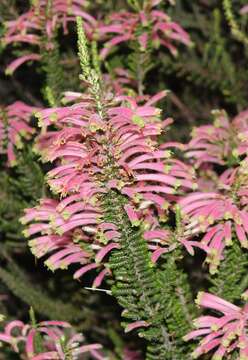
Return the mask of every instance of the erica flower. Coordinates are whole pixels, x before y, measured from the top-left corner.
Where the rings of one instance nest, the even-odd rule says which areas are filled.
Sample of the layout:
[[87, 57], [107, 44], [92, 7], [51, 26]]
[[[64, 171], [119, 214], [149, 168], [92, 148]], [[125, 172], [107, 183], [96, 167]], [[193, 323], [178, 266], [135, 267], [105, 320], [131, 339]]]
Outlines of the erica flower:
[[[144, 10], [137, 13], [121, 12], [112, 14], [109, 18], [109, 24], [105, 25], [99, 26], [97, 30], [101, 38], [107, 37], [108, 34], [113, 34], [111, 39], [106, 42], [100, 56], [104, 59], [113, 48], [121, 43], [131, 41], [138, 40], [141, 50], [144, 51], [148, 48], [148, 42], [151, 42], [153, 47], [157, 48], [160, 46], [164, 46], [169, 49], [172, 54], [176, 56], [177, 52], [176, 47], [173, 45], [174, 41], [178, 41], [189, 46], [190, 42], [189, 35], [176, 23], [171, 20], [168, 15], [153, 8], [157, 5], [157, 1], [152, 4], [152, 9], [147, 12]], [[136, 34], [140, 32], [140, 36]]]
[[[203, 337], [199, 345], [193, 353], [193, 358], [197, 358], [204, 354], [214, 351], [212, 358], [214, 360], [219, 360], [227, 358], [228, 355], [236, 350], [240, 351], [238, 359], [243, 360], [248, 359], [248, 340], [247, 331], [248, 309], [247, 304], [242, 308], [235, 305], [229, 302], [209, 293], [200, 292], [196, 301], [196, 302], [200, 307], [214, 310], [214, 315], [201, 316], [194, 321], [194, 325], [198, 329], [191, 332], [183, 338], [187, 341], [199, 337]], [[220, 315], [216, 315], [217, 311]]]
[[0, 108], [0, 154], [6, 154], [8, 159], [8, 164], [12, 166], [16, 164], [16, 160], [15, 149], [20, 149], [23, 145], [22, 141], [23, 139], [27, 140], [31, 138], [32, 134], [35, 132], [34, 128], [30, 127], [28, 123], [33, 112], [38, 109], [27, 105], [22, 102], [18, 101], [4, 108], [5, 107]]
[[[46, 0], [39, 0], [34, 2], [30, 9], [25, 13], [19, 16], [17, 19], [5, 22], [6, 31], [2, 40], [3, 44], [6, 45], [19, 43], [20, 44], [24, 43], [34, 46], [34, 51], [19, 57], [10, 64], [9, 65], [6, 71], [9, 74], [13, 73], [19, 66], [28, 61], [37, 61], [41, 60], [40, 49], [44, 47], [47, 49], [53, 48], [52, 40], [58, 28], [62, 27], [65, 34], [67, 31], [67, 26], [69, 22], [75, 22], [76, 15], [84, 18], [84, 27], [87, 33], [90, 34], [96, 25], [96, 20], [86, 12], [83, 10], [88, 3], [84, 0], [74, 0], [70, 1], [64, 0], [55, 0], [51, 2], [47, 2]], [[44, 42], [44, 37], [46, 38], [46, 42]]]
[[193, 236], [205, 233], [201, 240], [202, 244], [208, 247], [208, 252], [207, 260], [210, 264], [210, 269], [213, 274], [215, 272], [220, 261], [223, 257], [223, 251], [226, 245], [232, 245], [233, 232], [234, 232], [242, 247], [248, 248], [248, 242], [247, 238], [248, 232], [248, 211], [247, 206], [248, 202], [247, 195], [247, 162], [245, 159], [241, 164], [239, 168], [226, 170], [220, 177], [219, 182], [219, 191], [215, 192], [199, 192], [193, 193], [180, 200], [179, 203], [186, 228], [185, 236]]
[[186, 156], [191, 159], [194, 159], [194, 166], [199, 167], [203, 164], [208, 163], [223, 165], [228, 165], [237, 164], [241, 156], [247, 153], [248, 149], [248, 114], [247, 110], [239, 114], [231, 122], [229, 119], [225, 111], [219, 111], [217, 110], [213, 112], [215, 119], [213, 125], [205, 125], [194, 128], [192, 135], [193, 139], [189, 142]]
[[[19, 320], [15, 320], [5, 325], [4, 332], [0, 333], [0, 341], [9, 344], [16, 353], [23, 353], [23, 344], [24, 346], [24, 350], [25, 358], [29, 360], [49, 360], [47, 359], [56, 360], [66, 360], [69, 356], [76, 360], [83, 359], [80, 354], [90, 353], [92, 359], [104, 360], [104, 356], [98, 351], [102, 346], [98, 344], [83, 345], [84, 339], [83, 335], [75, 333], [72, 329], [70, 324], [60, 321], [43, 321], [33, 326], [26, 324]], [[41, 352], [36, 349], [36, 345], [37, 335], [39, 335], [40, 346], [43, 350]]]
[[[39, 139], [37, 147], [46, 161], [54, 162], [55, 168], [47, 174], [47, 181], [52, 191], [60, 196], [60, 200], [44, 199], [36, 208], [26, 210], [26, 215], [22, 218], [23, 223], [31, 223], [24, 234], [34, 238], [29, 242], [33, 253], [39, 257], [48, 255], [47, 265], [52, 269], [65, 268], [72, 263], [83, 264], [73, 277], [78, 278], [90, 270], [105, 266], [94, 282], [94, 286], [99, 286], [105, 274], [110, 273], [107, 263], [107, 257], [110, 251], [119, 248], [120, 226], [104, 220], [104, 204], [111, 190], [124, 195], [127, 203], [124, 208], [132, 226], [144, 226], [147, 231], [152, 229], [157, 225], [156, 214], [163, 216], [168, 207], [168, 200], [179, 193], [183, 194], [185, 190], [194, 187], [193, 173], [186, 165], [172, 158], [166, 144], [158, 146], [157, 137], [172, 120], [159, 121], [160, 111], [152, 105], [165, 94], [161, 93], [140, 106], [130, 97], [118, 97], [119, 106], [110, 106], [109, 100], [105, 100], [104, 120], [98, 115], [90, 98], [85, 97], [84, 101], [68, 107], [42, 110], [38, 115], [40, 124], [43, 128], [43, 134]], [[167, 243], [162, 241], [155, 243], [150, 235], [146, 236], [150, 249], [154, 252]], [[56, 127], [56, 131], [49, 131], [50, 124]]]

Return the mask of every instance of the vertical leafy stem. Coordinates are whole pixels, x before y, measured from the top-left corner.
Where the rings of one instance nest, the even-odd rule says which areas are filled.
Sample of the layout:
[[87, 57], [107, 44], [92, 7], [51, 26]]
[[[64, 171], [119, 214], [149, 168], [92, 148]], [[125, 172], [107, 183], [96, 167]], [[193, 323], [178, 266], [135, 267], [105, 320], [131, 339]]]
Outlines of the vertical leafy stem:
[[[132, 226], [123, 208], [127, 200], [124, 196], [114, 191], [110, 191], [105, 197], [103, 201], [105, 212], [105, 221], [114, 223], [118, 228], [121, 234], [120, 241], [121, 249], [114, 252], [110, 259], [109, 265], [113, 273], [115, 281], [112, 290], [113, 295], [116, 297], [120, 305], [125, 309], [122, 314], [125, 319], [124, 326], [130, 321], [134, 322], [139, 321], [147, 323], [149, 326], [139, 331], [139, 336], [144, 338], [148, 341], [147, 354], [146, 359], [161, 359], [180, 360], [183, 353], [175, 347], [177, 341], [174, 334], [176, 329], [183, 336], [189, 327], [190, 317], [187, 308], [188, 295], [185, 296], [185, 287], [189, 290], [185, 284], [185, 276], [177, 268], [174, 257], [170, 255], [162, 271], [157, 269], [151, 261], [147, 244], [143, 237], [143, 228]], [[173, 299], [173, 304], [169, 299]], [[171, 307], [172, 311], [168, 311]]]
[[[125, 309], [123, 312], [124, 317], [133, 321], [144, 321], [151, 326], [146, 330], [143, 330], [138, 334], [153, 343], [150, 347], [151, 355], [147, 354], [147, 359], [165, 359], [166, 352], [171, 352], [172, 346], [169, 336], [163, 322], [163, 312], [160, 306], [159, 298], [160, 293], [157, 279], [154, 267], [150, 260], [150, 256], [147, 245], [142, 236], [142, 229], [133, 227], [123, 209], [126, 199], [121, 195], [112, 190], [105, 198], [104, 204], [106, 210], [105, 221], [110, 221], [116, 225], [121, 233], [120, 243], [122, 248], [112, 255], [110, 261], [110, 267], [113, 271], [116, 282], [113, 287], [112, 292], [119, 302]], [[151, 357], [152, 351], [155, 357]]]

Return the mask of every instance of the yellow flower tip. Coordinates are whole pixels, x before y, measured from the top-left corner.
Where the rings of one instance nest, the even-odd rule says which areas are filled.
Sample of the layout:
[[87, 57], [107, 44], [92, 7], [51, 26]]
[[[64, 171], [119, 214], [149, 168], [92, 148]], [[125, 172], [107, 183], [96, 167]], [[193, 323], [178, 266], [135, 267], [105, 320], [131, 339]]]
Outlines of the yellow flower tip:
[[209, 224], [213, 224], [214, 222], [214, 218], [211, 216], [208, 217], [208, 222]]
[[248, 241], [247, 240], [243, 240], [242, 242], [241, 240], [241, 246], [244, 248], [248, 249]]
[[205, 221], [206, 219], [207, 218], [203, 215], [199, 215], [198, 218], [198, 222], [201, 223]]
[[32, 352], [27, 352], [27, 357], [31, 359], [32, 358], [34, 357], [34, 353]]
[[70, 218], [71, 214], [69, 211], [64, 211], [62, 214], [62, 216], [64, 220], [68, 220]]
[[232, 214], [231, 213], [227, 211], [227, 212], [224, 213], [224, 218], [225, 220], [232, 219]]
[[145, 126], [145, 122], [144, 121], [141, 117], [137, 115], [133, 115], [132, 118], [132, 122], [139, 127], [142, 128]]
[[154, 268], [155, 266], [155, 264], [151, 261], [149, 261], [148, 265], [150, 268]]
[[236, 158], [240, 157], [239, 156], [239, 153], [238, 149], [233, 149], [232, 151], [232, 155]]
[[214, 274], [218, 273], [217, 267], [215, 266], [210, 266], [210, 270], [209, 268], [210, 272], [210, 274], [212, 275], [216, 275]]
[[232, 239], [230, 238], [226, 238], [225, 241], [226, 246], [231, 246], [233, 243]]
[[174, 187], [174, 189], [178, 189], [182, 184], [180, 180], [177, 179], [175, 182]]
[[28, 230], [26, 229], [25, 230], [24, 229], [22, 233], [26, 239], [27, 238], [30, 236]]
[[220, 343], [226, 348], [229, 346], [230, 342], [228, 339], [225, 339]]
[[56, 228], [55, 230], [56, 234], [60, 235], [61, 237], [64, 233], [64, 231], [59, 228]]
[[32, 247], [36, 245], [37, 244], [37, 240], [35, 239], [31, 240], [29, 240], [28, 243], [29, 246]]
[[42, 113], [38, 111], [36, 113], [36, 111], [32, 114], [38, 119], [42, 119]]
[[21, 217], [19, 220], [19, 221], [22, 225], [26, 225], [28, 221], [24, 218], [26, 217]]
[[198, 184], [197, 183], [193, 183], [192, 186], [192, 190], [197, 190], [198, 188]]
[[223, 357], [220, 355], [214, 355], [212, 358], [212, 360], [222, 360]]
[[155, 113], [155, 115], [159, 116], [162, 112], [163, 111], [159, 108], [156, 108]]
[[118, 181], [117, 185], [117, 189], [120, 190], [125, 186], [125, 182], [121, 180], [119, 181]]
[[61, 262], [60, 267], [61, 270], [67, 270], [68, 269], [68, 265], [65, 263]]
[[170, 150], [165, 150], [164, 153], [164, 157], [168, 159], [169, 157], [170, 159], [172, 155], [172, 151]]
[[6, 68], [5, 73], [6, 76], [12, 76], [13, 74], [13, 70], [9, 69], [11, 68]]
[[217, 331], [219, 328], [220, 327], [216, 324], [213, 324], [211, 327], [211, 328], [213, 331]]
[[140, 221], [138, 220], [134, 220], [133, 222], [132, 220], [131, 226], [134, 227], [138, 227], [140, 225]]
[[186, 335], [184, 336], [183, 336], [182, 340], [183, 338], [183, 341], [187, 342], [188, 340], [188, 336]]
[[51, 262], [48, 260], [50, 259], [46, 260], [44, 263], [46, 267], [47, 266], [48, 269], [54, 272], [55, 269]]
[[143, 227], [144, 231], [149, 230], [150, 230], [150, 223], [145, 221], [143, 223]]
[[248, 291], [245, 291], [241, 296], [242, 299], [246, 301], [248, 300]]
[[55, 122], [56, 122], [58, 118], [58, 114], [56, 112], [52, 113], [49, 117], [49, 120], [54, 123]]
[[11, 160], [10, 163], [10, 167], [13, 167], [17, 165], [17, 161], [15, 160]]
[[200, 355], [198, 351], [194, 351], [192, 354], [192, 358], [195, 359], [197, 359], [199, 356]]
[[204, 294], [204, 293], [205, 292], [202, 291], [198, 292], [197, 298], [195, 300], [196, 305], [200, 306], [202, 298]]
[[162, 206], [163, 211], [164, 210], [168, 210], [169, 206], [169, 203], [166, 201], [165, 201]]

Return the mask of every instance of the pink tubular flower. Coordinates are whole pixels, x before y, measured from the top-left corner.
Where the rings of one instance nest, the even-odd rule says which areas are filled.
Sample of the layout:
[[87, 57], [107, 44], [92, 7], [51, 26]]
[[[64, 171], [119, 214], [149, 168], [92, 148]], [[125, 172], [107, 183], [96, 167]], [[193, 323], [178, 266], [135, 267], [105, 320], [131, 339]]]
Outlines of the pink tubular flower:
[[[20, 321], [14, 320], [6, 325], [3, 333], [0, 333], [0, 341], [9, 344], [16, 353], [23, 353], [23, 344], [24, 346], [24, 351], [25, 359], [32, 360], [65, 360], [69, 355], [75, 359], [81, 359], [80, 354], [89, 353], [92, 359], [104, 360], [103, 354], [97, 351], [103, 347], [99, 344], [81, 345], [84, 340], [83, 334], [76, 334], [71, 327], [71, 325], [66, 322], [60, 321], [43, 321], [35, 325], [36, 326], [27, 325]], [[36, 349], [36, 345], [35, 341], [38, 334], [39, 334], [39, 341], [42, 341], [42, 345], [43, 351], [38, 353]]]
[[[239, 114], [230, 122], [225, 111], [215, 111], [215, 117], [214, 125], [204, 126], [195, 129], [193, 133], [193, 137], [188, 146], [187, 157], [191, 159], [198, 168], [201, 178], [198, 183], [200, 191], [188, 195], [179, 201], [183, 219], [185, 239], [190, 239], [195, 236], [205, 234], [199, 242], [205, 247], [207, 255], [206, 261], [210, 264], [210, 272], [215, 273], [221, 260], [223, 259], [223, 253], [225, 246], [231, 245], [234, 233], [243, 248], [248, 248], [248, 203], [247, 174], [248, 132], [248, 111], [246, 110]], [[221, 175], [217, 174], [214, 170], [216, 164], [229, 167]], [[202, 173], [206, 175], [207, 171], [209, 178], [207, 182], [202, 177]]]
[[248, 110], [244, 111], [238, 115], [231, 121], [229, 120], [225, 111], [215, 110], [213, 113], [215, 117], [214, 125], [205, 125], [195, 128], [192, 133], [193, 139], [189, 142], [186, 155], [189, 159], [193, 159], [195, 167], [199, 167], [203, 164], [210, 163], [222, 165], [229, 165], [234, 163], [238, 163], [239, 157], [247, 153], [248, 149]]
[[220, 176], [219, 183], [219, 192], [198, 192], [190, 194], [179, 201], [185, 227], [185, 237], [190, 237], [204, 233], [206, 233], [200, 242], [207, 247], [207, 260], [210, 264], [210, 271], [215, 274], [220, 261], [223, 257], [223, 251], [226, 245], [232, 245], [232, 231], [235, 233], [242, 247], [248, 248], [248, 242], [247, 238], [248, 232], [248, 212], [247, 206], [248, 202], [247, 177], [247, 162], [245, 159], [241, 164], [239, 168], [227, 170]]
[[113, 34], [113, 37], [105, 43], [104, 47], [101, 53], [101, 58], [105, 59], [112, 49], [121, 43], [136, 40], [137, 36], [137, 31], [139, 28], [142, 32], [138, 39], [139, 44], [142, 51], [146, 50], [148, 46], [148, 41], [152, 42], [153, 47], [157, 48], [161, 46], [167, 47], [173, 55], [177, 54], [176, 48], [173, 44], [174, 41], [178, 41], [186, 45], [190, 45], [190, 40], [189, 36], [178, 24], [174, 22], [164, 13], [154, 9], [157, 4], [156, 2], [152, 4], [153, 9], [147, 14], [145, 10], [138, 12], [140, 13], [121, 12], [112, 14], [109, 19], [109, 24], [105, 25], [99, 26], [97, 30], [101, 38], [105, 38], [109, 34]]
[[202, 355], [208, 353], [213, 350], [215, 351], [212, 357], [213, 360], [221, 360], [226, 358], [226, 356], [236, 350], [239, 350], [239, 359], [244, 360], [248, 359], [248, 338], [247, 334], [248, 318], [248, 309], [247, 304], [242, 308], [236, 306], [229, 302], [209, 293], [200, 292], [197, 298], [196, 303], [201, 307], [210, 309], [223, 314], [220, 316], [201, 316], [194, 321], [194, 325], [198, 329], [191, 332], [183, 338], [187, 341], [194, 339], [200, 336], [204, 336], [199, 345], [193, 353], [193, 358], [197, 358]]
[[[109, 191], [116, 191], [126, 196], [128, 203], [124, 208], [134, 227], [144, 223], [147, 231], [157, 228], [156, 214], [162, 217], [168, 208], [168, 201], [179, 193], [183, 194], [186, 189], [191, 189], [195, 186], [191, 168], [172, 158], [166, 144], [159, 146], [156, 140], [163, 130], [172, 120], [161, 122], [159, 118], [160, 111], [151, 105], [165, 94], [164, 92], [148, 100], [146, 104], [139, 106], [131, 97], [118, 97], [119, 106], [108, 108], [106, 99], [106, 112], [104, 121], [97, 115], [89, 98], [74, 105], [62, 108], [46, 109], [38, 113], [39, 123], [44, 128], [37, 145], [37, 149], [46, 161], [54, 162], [55, 168], [47, 174], [48, 183], [52, 191], [60, 196], [60, 201], [48, 199], [43, 200], [36, 208], [26, 210], [26, 215], [22, 218], [23, 223], [30, 224], [24, 234], [33, 238], [30, 242], [31, 250], [37, 257], [50, 256], [46, 262], [51, 269], [64, 268], [73, 263], [84, 265], [73, 276], [78, 278], [90, 270], [99, 268], [102, 263], [105, 267], [94, 282], [94, 286], [99, 286], [104, 276], [109, 273], [107, 262], [109, 252], [119, 248], [119, 224], [105, 222], [103, 203]], [[151, 236], [145, 235], [150, 248], [153, 252], [168, 244], [163, 240], [155, 242]], [[57, 128], [56, 132], [49, 129], [50, 124]], [[156, 253], [155, 259], [160, 255]]]
[[22, 102], [18, 101], [4, 108], [0, 108], [0, 154], [6, 154], [8, 159], [8, 163], [11, 167], [16, 164], [16, 157], [14, 149], [19, 149], [23, 147], [22, 139], [26, 140], [30, 139], [35, 130], [28, 125], [31, 116], [33, 112], [38, 110], [37, 108], [29, 106]]
[[[17, 19], [5, 22], [6, 32], [2, 40], [5, 45], [20, 43], [25, 43], [38, 47], [44, 47], [44, 35], [47, 39], [46, 44], [47, 49], [53, 48], [52, 39], [58, 28], [62, 27], [64, 32], [67, 33], [67, 27], [69, 22], [75, 22], [75, 19], [78, 15], [84, 19], [84, 27], [87, 34], [91, 34], [97, 23], [93, 17], [83, 10], [88, 3], [84, 0], [74, 0], [70, 1], [66, 0], [54, 0], [50, 3], [45, 0], [37, 0], [27, 12], [19, 16]], [[22, 56], [15, 60], [7, 67], [6, 72], [7, 74], [11, 74], [20, 66], [24, 63], [30, 61], [38, 61], [42, 58], [39, 51], [35, 50], [27, 55]]]

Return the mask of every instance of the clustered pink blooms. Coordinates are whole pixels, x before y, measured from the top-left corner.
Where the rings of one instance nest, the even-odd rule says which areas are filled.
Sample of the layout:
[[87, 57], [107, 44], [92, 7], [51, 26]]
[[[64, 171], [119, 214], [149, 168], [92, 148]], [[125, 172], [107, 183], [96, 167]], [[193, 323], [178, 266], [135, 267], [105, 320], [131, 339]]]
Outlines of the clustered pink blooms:
[[192, 140], [189, 142], [186, 157], [189, 158], [196, 168], [207, 163], [209, 164], [228, 165], [233, 162], [237, 164], [241, 156], [246, 154], [248, 150], [248, 109], [242, 112], [231, 121], [230, 121], [226, 112], [224, 111], [215, 110], [213, 113], [215, 117], [213, 125], [204, 125], [193, 129], [192, 134]]
[[205, 248], [207, 255], [206, 261], [210, 264], [210, 272], [215, 273], [221, 260], [223, 259], [223, 252], [226, 245], [231, 245], [234, 233], [243, 248], [248, 248], [248, 216], [247, 159], [246, 155], [248, 148], [247, 138], [248, 124], [248, 112], [246, 110], [234, 118], [232, 122], [229, 121], [224, 111], [216, 112], [217, 116], [213, 125], [205, 125], [195, 129], [193, 133], [193, 137], [188, 146], [187, 156], [191, 158], [197, 168], [208, 169], [214, 175], [214, 165], [229, 167], [220, 174], [216, 173], [211, 186], [211, 181], [207, 184], [201, 183], [200, 191], [194, 192], [181, 199], [179, 203], [182, 213], [185, 230], [184, 235], [186, 239], [190, 239], [196, 236], [201, 236], [200, 242]]
[[[41, 60], [40, 48], [46, 47], [46, 49], [50, 49], [54, 46], [52, 40], [56, 31], [59, 27], [63, 27], [64, 33], [67, 33], [67, 27], [69, 22], [75, 22], [76, 15], [84, 18], [84, 27], [87, 34], [91, 34], [97, 23], [95, 19], [83, 10], [88, 3], [84, 0], [74, 0], [70, 1], [66, 0], [53, 0], [48, 8], [48, 2], [45, 0], [39, 0], [34, 2], [30, 9], [25, 13], [21, 15], [15, 20], [8, 21], [5, 23], [6, 29], [2, 42], [6, 45], [19, 43], [20, 44], [24, 43], [35, 46], [33, 51], [18, 58], [9, 64], [5, 73], [11, 74], [20, 66], [24, 63], [30, 61], [37, 61]], [[44, 41], [44, 37], [46, 37], [46, 41]]]
[[[49, 360], [47, 359], [56, 360], [66, 360], [70, 356], [77, 360], [83, 359], [85, 353], [89, 353], [92, 359], [100, 360], [104, 360], [105, 358], [102, 353], [97, 351], [103, 347], [99, 344], [82, 345], [85, 340], [82, 334], [74, 332], [70, 324], [66, 322], [58, 321], [43, 321], [33, 326], [26, 324], [18, 320], [13, 320], [5, 326], [4, 331], [0, 335], [0, 341], [9, 345], [17, 353], [22, 354], [26, 360]], [[39, 345], [43, 349], [42, 352], [36, 350], [36, 345], [37, 337], [38, 336]]]
[[20, 101], [18, 101], [6, 107], [0, 107], [0, 154], [6, 154], [8, 159], [8, 165], [12, 166], [16, 164], [16, 159], [15, 148], [18, 149], [22, 148], [23, 144], [22, 140], [24, 139], [27, 140], [31, 138], [35, 131], [29, 124], [31, 116], [34, 112], [38, 110], [37, 108], [27, 105]]
[[[32, 209], [27, 209], [22, 221], [30, 226], [25, 231], [25, 235], [32, 238], [30, 244], [32, 252], [38, 257], [49, 255], [46, 264], [52, 269], [64, 268], [73, 263], [84, 265], [74, 274], [74, 278], [79, 278], [89, 270], [104, 267], [94, 281], [94, 286], [99, 286], [104, 276], [110, 272], [106, 258], [111, 250], [119, 248], [119, 230], [117, 224], [105, 222], [102, 199], [112, 188], [126, 196], [128, 203], [124, 207], [133, 227], [143, 224], [145, 228], [145, 237], [151, 250], [155, 253], [154, 262], [168, 247], [166, 232], [159, 231], [158, 217], [163, 217], [171, 201], [179, 194], [194, 187], [194, 175], [189, 167], [180, 161], [172, 158], [169, 149], [174, 143], [157, 144], [157, 138], [171, 122], [171, 118], [163, 121], [159, 120], [160, 110], [152, 105], [166, 94], [162, 92], [153, 97], [143, 105], [139, 105], [131, 98], [125, 96], [116, 99], [120, 106], [110, 107], [106, 99], [106, 115], [104, 120], [97, 114], [89, 97], [80, 102], [68, 107], [45, 109], [37, 114], [42, 130], [37, 146], [44, 160], [54, 162], [57, 166], [47, 174], [47, 181], [52, 191], [60, 196], [60, 200], [42, 199], [39, 205]], [[50, 125], [56, 126], [57, 130], [50, 130]]]
[[215, 315], [206, 315], [198, 318], [194, 321], [194, 325], [198, 329], [191, 332], [183, 338], [187, 341], [199, 337], [203, 337], [199, 345], [192, 354], [194, 359], [215, 349], [212, 360], [219, 360], [226, 359], [229, 354], [238, 349], [239, 353], [239, 360], [248, 360], [248, 337], [247, 333], [248, 323], [248, 304], [241, 308], [219, 297], [209, 293], [200, 292], [197, 298], [196, 302], [200, 307], [209, 309], [222, 314], [221, 316]]
[[[133, 13], [125, 11], [111, 14], [108, 20], [110, 23], [98, 26], [97, 31], [101, 39], [108, 38], [108, 34], [112, 34], [112, 38], [106, 42], [105, 41], [104, 47], [100, 54], [103, 60], [105, 59], [112, 49], [119, 44], [131, 41], [138, 40], [142, 51], [146, 50], [150, 41], [155, 49], [161, 46], [167, 47], [173, 55], [177, 55], [177, 50], [173, 43], [174, 41], [178, 41], [186, 45], [190, 45], [191, 43], [188, 33], [184, 31], [180, 25], [172, 21], [168, 15], [161, 11], [155, 9], [155, 6], [159, 4], [162, 1], [153, 1], [148, 12], [145, 8], [138, 13]], [[142, 28], [142, 33], [137, 38], [137, 33], [139, 28]]]

